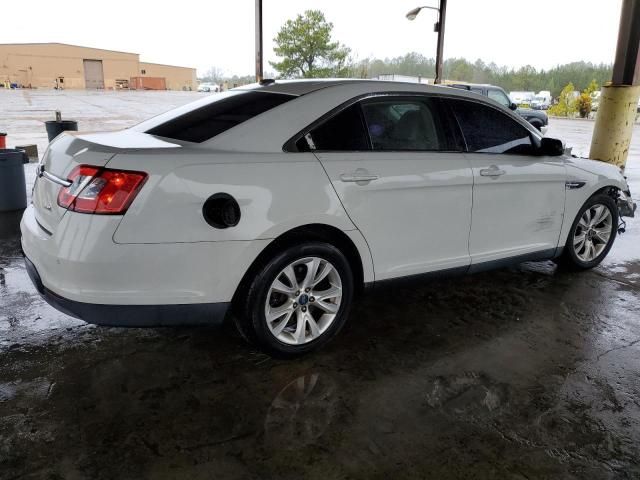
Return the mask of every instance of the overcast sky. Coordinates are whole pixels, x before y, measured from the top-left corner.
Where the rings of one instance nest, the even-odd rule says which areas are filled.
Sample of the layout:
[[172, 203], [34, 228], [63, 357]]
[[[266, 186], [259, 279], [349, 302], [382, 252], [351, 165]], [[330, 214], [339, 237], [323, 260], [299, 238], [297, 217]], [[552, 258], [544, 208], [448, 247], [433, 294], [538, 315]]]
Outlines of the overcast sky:
[[[201, 75], [211, 66], [216, 66], [228, 74], [252, 74], [254, 70], [254, 0], [165, 2], [144, 0], [117, 2], [90, 0], [17, 0], [2, 3], [0, 43], [59, 42], [139, 53], [144, 61], [196, 67]], [[529, 64], [541, 69], [576, 60], [612, 63], [615, 52], [621, 0], [448, 0], [444, 58], [462, 57], [516, 67]], [[405, 19], [405, 12], [418, 5], [437, 5], [437, 0], [394, 0], [387, 2], [359, 0], [263, 0], [266, 59], [273, 61], [272, 40], [283, 22], [308, 8], [321, 9], [334, 25], [334, 38], [350, 47], [356, 59], [372, 56], [380, 58], [396, 56], [412, 51], [435, 57], [436, 36], [432, 29], [436, 13], [424, 9], [413, 23]]]

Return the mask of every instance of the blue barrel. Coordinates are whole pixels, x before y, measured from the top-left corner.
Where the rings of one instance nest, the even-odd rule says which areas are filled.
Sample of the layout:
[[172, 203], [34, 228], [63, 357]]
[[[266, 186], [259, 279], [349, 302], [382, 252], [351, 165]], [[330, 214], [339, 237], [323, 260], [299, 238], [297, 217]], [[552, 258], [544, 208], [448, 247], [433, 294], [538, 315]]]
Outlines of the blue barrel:
[[26, 186], [25, 176], [23, 164], [25, 163], [25, 151], [16, 149], [0, 149], [0, 211], [9, 211], [25, 209], [27, 205]]

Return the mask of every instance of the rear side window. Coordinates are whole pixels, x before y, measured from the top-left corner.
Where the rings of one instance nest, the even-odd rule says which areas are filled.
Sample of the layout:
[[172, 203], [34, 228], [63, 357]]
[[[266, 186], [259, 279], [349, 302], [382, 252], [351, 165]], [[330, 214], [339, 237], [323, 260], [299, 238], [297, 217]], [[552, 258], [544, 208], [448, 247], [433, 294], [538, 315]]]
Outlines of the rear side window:
[[201, 143], [246, 121], [256, 116], [297, 97], [288, 95], [263, 92], [247, 92], [217, 101], [184, 114], [152, 128], [145, 133], [188, 142]]
[[534, 153], [534, 149], [529, 131], [507, 115], [494, 108], [474, 102], [459, 100], [447, 100], [451, 104], [461, 130], [466, 141], [468, 151], [482, 153], [500, 153], [529, 155]]
[[373, 150], [382, 151], [436, 151], [448, 149], [447, 141], [438, 108], [434, 101], [427, 98], [405, 97], [382, 97], [362, 102], [362, 108]]
[[370, 149], [361, 113], [358, 104], [355, 104], [342, 111], [311, 131], [297, 142], [297, 146], [300, 151], [316, 150], [335, 151], [362, 151]]

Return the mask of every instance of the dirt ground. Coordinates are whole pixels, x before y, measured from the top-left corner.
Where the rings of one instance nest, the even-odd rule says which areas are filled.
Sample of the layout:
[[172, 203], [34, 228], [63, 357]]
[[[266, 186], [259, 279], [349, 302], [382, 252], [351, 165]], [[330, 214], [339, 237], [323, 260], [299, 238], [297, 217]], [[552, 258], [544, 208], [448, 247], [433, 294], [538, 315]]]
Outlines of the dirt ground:
[[[408, 287], [381, 290], [360, 300], [343, 332], [321, 352], [295, 361], [275, 361], [247, 347], [231, 329], [122, 329], [91, 326], [54, 311], [38, 297], [23, 267], [19, 246], [19, 213], [0, 215], [0, 479], [213, 479], [386, 479], [390, 478], [603, 479], [640, 479], [640, 219], [632, 220], [603, 265], [587, 273], [567, 273], [548, 262], [523, 264], [517, 267]], [[9, 130], [9, 142], [44, 142], [42, 122], [56, 106], [92, 129], [119, 128], [199, 96], [194, 93], [131, 93], [0, 92], [0, 128]], [[578, 153], [587, 153], [592, 121], [552, 120], [548, 135], [563, 138]], [[636, 202], [640, 193], [640, 130], [637, 126], [627, 171]]]

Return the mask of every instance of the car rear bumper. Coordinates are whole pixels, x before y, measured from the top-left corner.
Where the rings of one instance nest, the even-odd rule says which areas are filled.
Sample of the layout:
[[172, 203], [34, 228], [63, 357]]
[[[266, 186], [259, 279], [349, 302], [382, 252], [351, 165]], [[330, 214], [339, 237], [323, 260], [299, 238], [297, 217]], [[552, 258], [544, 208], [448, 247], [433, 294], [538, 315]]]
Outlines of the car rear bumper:
[[35, 265], [25, 256], [25, 264], [29, 277], [44, 300], [59, 311], [93, 324], [108, 326], [131, 327], [176, 326], [209, 326], [222, 324], [230, 306], [228, 302], [194, 304], [148, 305], [116, 305], [96, 304], [80, 302], [61, 297], [44, 286]]
[[253, 261], [270, 240], [182, 243], [136, 244], [117, 244], [112, 237], [122, 217], [107, 215], [66, 214], [52, 232], [47, 232], [39, 225], [32, 205], [25, 210], [21, 223], [22, 247], [25, 255], [34, 265], [45, 288], [60, 297], [79, 303], [114, 305], [173, 305], [230, 303], [243, 276]]

